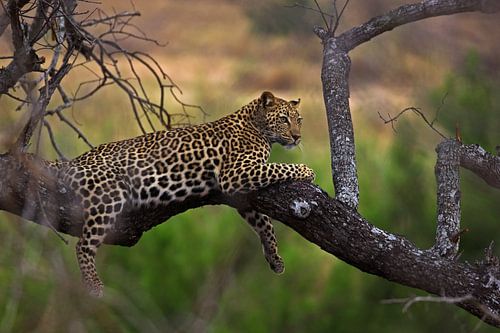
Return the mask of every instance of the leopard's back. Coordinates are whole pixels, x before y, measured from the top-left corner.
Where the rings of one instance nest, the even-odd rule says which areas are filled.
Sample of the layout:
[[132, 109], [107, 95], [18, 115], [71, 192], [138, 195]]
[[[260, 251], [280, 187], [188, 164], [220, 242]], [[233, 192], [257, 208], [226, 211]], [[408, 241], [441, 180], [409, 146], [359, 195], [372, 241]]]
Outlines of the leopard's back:
[[105, 181], [112, 179], [118, 180], [127, 191], [125, 199], [135, 206], [141, 206], [153, 203], [157, 205], [166, 205], [176, 201], [182, 201], [191, 196], [203, 196], [217, 188], [217, 177], [224, 157], [231, 145], [229, 139], [221, 135], [217, 136], [214, 131], [220, 129], [220, 123], [215, 130], [212, 123], [203, 125], [151, 133], [131, 139], [103, 144], [83, 154], [64, 165], [64, 173], [66, 179], [76, 191], [87, 185], [86, 191], [81, 194], [82, 201], [89, 200], [97, 194], [103, 193], [101, 187], [109, 188]]

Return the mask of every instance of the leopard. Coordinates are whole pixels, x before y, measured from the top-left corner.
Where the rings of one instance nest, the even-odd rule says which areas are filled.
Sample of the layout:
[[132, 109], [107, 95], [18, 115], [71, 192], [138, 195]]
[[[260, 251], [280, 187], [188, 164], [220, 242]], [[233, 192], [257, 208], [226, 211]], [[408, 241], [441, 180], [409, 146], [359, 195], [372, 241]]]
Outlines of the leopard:
[[[240, 193], [246, 193], [264, 188], [275, 183], [286, 181], [314, 181], [315, 172], [305, 164], [268, 163], [272, 145], [279, 144], [287, 148], [293, 148], [301, 142], [302, 117], [299, 112], [300, 99], [287, 100], [274, 96], [270, 91], [264, 91], [260, 96], [233, 113], [211, 122], [153, 132], [129, 139], [102, 144], [69, 161], [55, 162], [63, 180], [75, 191], [83, 210], [83, 225], [81, 235], [76, 244], [76, 255], [84, 287], [92, 296], [103, 297], [104, 285], [97, 273], [95, 259], [97, 251], [127, 205], [138, 208], [167, 207], [194, 198], [201, 198], [213, 192], [231, 196]], [[249, 207], [237, 211], [259, 236], [264, 255], [272, 271], [279, 274], [284, 271], [284, 261], [278, 253], [277, 242], [271, 218]]]

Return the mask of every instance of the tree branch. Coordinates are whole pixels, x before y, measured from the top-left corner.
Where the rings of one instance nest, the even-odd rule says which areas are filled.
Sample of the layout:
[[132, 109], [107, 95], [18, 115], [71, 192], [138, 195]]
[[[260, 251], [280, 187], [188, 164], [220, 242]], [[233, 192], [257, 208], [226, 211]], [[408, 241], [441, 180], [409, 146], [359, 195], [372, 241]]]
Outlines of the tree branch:
[[450, 297], [441, 296], [437, 297], [433, 296], [418, 296], [409, 298], [397, 299], [388, 299], [381, 302], [383, 304], [394, 304], [403, 303], [404, 305], [402, 311], [407, 312], [410, 307], [415, 303], [420, 302], [431, 302], [444, 303], [455, 304], [461, 302], [468, 301], [474, 298], [466, 294], [466, 296], [450, 298]]
[[425, 0], [418, 3], [406, 4], [392, 10], [385, 14], [373, 18], [361, 25], [353, 28], [345, 32], [339, 37], [346, 50], [351, 50], [363, 43], [368, 41], [384, 32], [392, 30], [399, 26], [416, 21], [432, 17], [468, 12], [478, 11], [484, 13], [494, 13], [500, 11], [500, 6], [498, 0]]
[[475, 143], [470, 145], [462, 145], [460, 151], [460, 162], [461, 166], [473, 172], [491, 186], [500, 189], [500, 156], [496, 156], [488, 152], [483, 148]]
[[323, 86], [323, 93], [327, 116], [330, 142], [332, 175], [337, 199], [355, 209], [357, 208], [359, 201], [359, 188], [355, 152], [354, 133], [349, 104], [349, 89], [348, 80], [351, 62], [349, 55], [337, 42], [337, 38], [327, 38], [324, 42], [323, 64], [321, 73], [321, 77]]
[[[500, 266], [483, 263], [475, 265], [458, 262], [437, 256], [433, 251], [424, 251], [417, 248], [405, 238], [382, 230], [372, 225], [360, 215], [338, 201], [328, 198], [324, 192], [312, 185], [304, 183], [283, 184], [261, 191], [251, 196], [250, 203], [256, 210], [276, 218], [296, 231], [304, 237], [340, 259], [364, 271], [404, 285], [424, 290], [439, 296], [456, 297], [474, 297], [456, 304], [489, 323], [500, 328]], [[293, 210], [300, 202], [301, 212]]]
[[46, 83], [40, 90], [40, 95], [36, 103], [33, 105], [33, 109], [30, 117], [27, 123], [23, 129], [16, 142], [14, 148], [24, 152], [33, 134], [34, 130], [40, 123], [44, 117], [46, 109], [52, 95], [64, 77], [69, 71], [71, 67], [68, 63], [64, 63], [54, 76], [49, 80]]
[[[337, 200], [329, 198], [327, 194], [314, 185], [302, 182], [280, 184], [246, 195], [226, 196], [216, 191], [200, 199], [192, 199], [166, 207], [150, 207], [138, 210], [128, 206], [113, 228], [110, 236], [106, 240], [107, 244], [131, 246], [137, 243], [143, 233], [173, 216], [186, 210], [205, 205], [217, 205], [222, 204], [241, 209], [249, 207], [279, 220], [325, 251], [364, 271], [404, 285], [420, 289], [436, 295], [456, 298], [467, 297], [456, 304], [494, 326], [500, 327], [499, 317], [500, 313], [500, 266], [497, 259], [492, 259], [491, 254], [481, 263], [474, 264], [462, 263], [439, 256], [434, 251], [422, 250], [403, 237], [382, 230], [372, 225], [354, 210]], [[0, 208], [43, 225], [48, 225], [46, 219], [58, 231], [75, 236], [80, 235], [82, 228], [82, 211], [74, 193], [57, 178], [57, 169], [29, 155], [0, 154], [0, 168], [4, 175], [0, 180]]]
[[[154, 130], [159, 127], [170, 128], [189, 118], [189, 109], [197, 109], [203, 111], [200, 107], [182, 102], [177, 93], [182, 93], [154, 57], [140, 51], [129, 51], [119, 43], [125, 39], [129, 39], [163, 45], [152, 39], [130, 21], [141, 14], [137, 11], [108, 14], [98, 8], [80, 21], [76, 9], [77, 0], [11, 0], [1, 3], [4, 10], [0, 15], [0, 34], [7, 25], [11, 25], [14, 54], [8, 58], [12, 60], [7, 67], [0, 69], [0, 95], [5, 94], [21, 103], [16, 110], [26, 108], [32, 113], [16, 143], [18, 148], [22, 150], [27, 147], [34, 129], [46, 115], [56, 115], [59, 120], [65, 123], [90, 146], [93, 147], [80, 129], [64, 115], [63, 111], [81, 100], [91, 97], [101, 89], [112, 85], [126, 93], [139, 126], [144, 133]], [[66, 95], [63, 88], [60, 84], [62, 77], [58, 76], [58, 68], [76, 72], [81, 68], [90, 72], [97, 77], [97, 80], [88, 80], [81, 83], [75, 93], [70, 96]], [[13, 95], [8, 91], [22, 81], [27, 81], [26, 74], [34, 71], [44, 72], [37, 78], [32, 80], [29, 84], [34, 93], [32, 100]], [[47, 112], [46, 108], [56, 88], [60, 92], [63, 102]], [[183, 109], [177, 113], [169, 112], [166, 106], [170, 98]], [[40, 49], [51, 60], [48, 68], [42, 69], [41, 64], [45, 62], [45, 58], [36, 56]], [[35, 95], [40, 83], [50, 77], [49, 86], [41, 88], [39, 99]], [[148, 89], [145, 84], [152, 77], [158, 89]], [[48, 131], [49, 138], [58, 154], [62, 155]], [[82, 86], [91, 85], [89, 90], [80, 95]], [[45, 38], [48, 31], [52, 31], [53, 39]], [[98, 71], [94, 71], [95, 66], [87, 65], [91, 63], [97, 64]], [[74, 77], [84, 77], [83, 73], [78, 73]], [[86, 60], [80, 61], [80, 53]], [[60, 58], [64, 54], [62, 65]]]
[[393, 130], [396, 132], [394, 125], [395, 122], [404, 114], [409, 111], [411, 111], [420, 116], [425, 123], [435, 132], [444, 139], [446, 139], [446, 136], [434, 126], [435, 121], [436, 122], [440, 109], [442, 105], [436, 110], [436, 115], [432, 121], [429, 121], [420, 108], [414, 107], [408, 107], [400, 111], [396, 116], [392, 116], [388, 113], [388, 118], [383, 117], [380, 113], [381, 112], [378, 112], [379, 118], [381, 118], [384, 122], [386, 124], [390, 123]]

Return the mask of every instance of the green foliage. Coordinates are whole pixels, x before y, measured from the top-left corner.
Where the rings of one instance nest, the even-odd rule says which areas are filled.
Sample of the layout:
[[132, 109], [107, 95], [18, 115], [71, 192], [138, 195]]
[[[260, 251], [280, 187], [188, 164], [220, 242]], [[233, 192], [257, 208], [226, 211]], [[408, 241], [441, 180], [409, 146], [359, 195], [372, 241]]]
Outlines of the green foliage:
[[456, 73], [449, 74], [442, 86], [431, 93], [431, 99], [434, 105], [439, 105], [443, 96], [447, 96], [439, 114], [439, 123], [445, 127], [450, 133], [454, 133], [456, 124], [460, 127], [464, 142], [473, 142], [481, 145], [486, 149], [493, 151], [496, 145], [500, 144], [500, 99], [498, 78], [493, 73], [488, 71], [486, 66], [482, 64], [476, 52], [470, 51], [466, 59], [462, 70]]

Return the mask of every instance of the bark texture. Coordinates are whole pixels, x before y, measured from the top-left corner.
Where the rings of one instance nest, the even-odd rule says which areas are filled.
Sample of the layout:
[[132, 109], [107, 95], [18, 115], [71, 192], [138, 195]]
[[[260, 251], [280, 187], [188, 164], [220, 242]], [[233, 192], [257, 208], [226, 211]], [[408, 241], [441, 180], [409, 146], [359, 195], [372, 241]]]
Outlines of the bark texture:
[[500, 156], [496, 156], [489, 153], [479, 145], [475, 144], [461, 146], [460, 161], [461, 165], [473, 172], [491, 186], [496, 188], [500, 188]]
[[350, 111], [349, 102], [349, 91], [348, 78], [350, 70], [351, 61], [347, 52], [338, 42], [336, 38], [329, 38], [324, 41], [324, 52], [323, 67], [321, 73], [321, 77], [323, 85], [323, 95], [327, 114], [331, 152], [331, 162], [333, 181], [335, 186], [336, 198], [352, 208], [357, 209], [359, 202], [359, 189], [355, 153], [354, 133]]
[[445, 140], [438, 145], [437, 150], [437, 160], [435, 168], [437, 191], [437, 227], [435, 247], [441, 257], [454, 257], [458, 252], [459, 247], [460, 223], [461, 214], [460, 205], [461, 194], [460, 191], [460, 177], [459, 173], [460, 161], [460, 143], [454, 140]]

